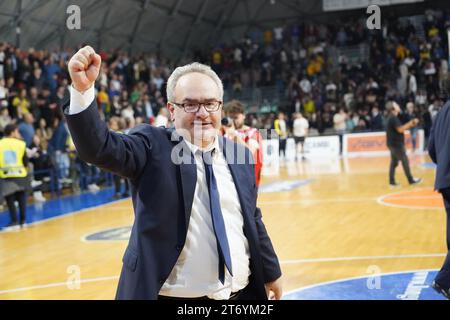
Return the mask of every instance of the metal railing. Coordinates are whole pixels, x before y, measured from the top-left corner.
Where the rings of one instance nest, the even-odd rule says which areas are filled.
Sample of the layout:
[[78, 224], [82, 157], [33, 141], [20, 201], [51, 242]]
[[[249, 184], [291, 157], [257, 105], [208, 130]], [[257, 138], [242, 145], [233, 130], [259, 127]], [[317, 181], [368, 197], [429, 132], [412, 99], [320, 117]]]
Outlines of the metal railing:
[[[47, 169], [35, 170], [30, 174], [33, 174], [33, 179], [38, 175], [40, 179], [35, 181], [41, 181], [42, 184], [32, 189], [41, 189], [43, 188], [50, 193], [52, 197], [60, 197], [64, 188], [69, 188], [81, 190], [86, 188], [90, 183], [97, 183], [100, 181], [104, 181], [110, 187], [113, 183], [113, 174], [96, 168], [94, 173], [90, 175], [85, 172], [78, 164], [74, 167], [54, 167]], [[75, 175], [73, 174], [75, 169]], [[71, 181], [68, 183], [65, 181]], [[69, 172], [69, 174], [65, 173]]]

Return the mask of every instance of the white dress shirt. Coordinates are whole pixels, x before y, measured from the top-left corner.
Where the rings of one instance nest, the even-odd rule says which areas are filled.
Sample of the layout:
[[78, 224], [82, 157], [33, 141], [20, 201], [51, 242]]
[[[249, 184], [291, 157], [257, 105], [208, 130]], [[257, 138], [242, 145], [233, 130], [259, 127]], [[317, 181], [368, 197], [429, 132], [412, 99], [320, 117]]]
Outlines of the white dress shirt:
[[83, 93], [81, 93], [77, 90], [71, 85], [69, 91], [70, 89], [70, 103], [68, 112], [70, 116], [71, 115], [77, 114], [83, 111], [88, 108], [90, 104], [94, 101], [95, 97], [95, 90], [94, 86], [91, 86], [88, 90]]
[[194, 155], [197, 166], [197, 178], [186, 243], [172, 272], [160, 291], [160, 295], [182, 297], [194, 297], [207, 296], [213, 299], [228, 299], [231, 293], [241, 290], [247, 286], [250, 274], [249, 263], [249, 251], [248, 242], [243, 232], [243, 216], [237, 192], [228, 165], [218, 144], [218, 138], [216, 138], [214, 144], [203, 151], [215, 149], [212, 164], [214, 175], [216, 179], [220, 198], [221, 209], [225, 224], [232, 262], [233, 278], [226, 269], [224, 285], [218, 280], [218, 256], [216, 239], [213, 228], [209, 202], [209, 196], [203, 161], [198, 147], [186, 141]]
[[[223, 153], [216, 138], [213, 144], [204, 151], [215, 149], [212, 166], [217, 183], [220, 199], [221, 209], [227, 234], [232, 262], [233, 277], [226, 268], [224, 285], [218, 280], [218, 255], [216, 239], [213, 228], [209, 202], [209, 196], [203, 161], [198, 147], [185, 140], [194, 155], [197, 166], [197, 177], [192, 208], [185, 245], [171, 273], [160, 291], [160, 295], [176, 297], [196, 297], [207, 296], [213, 299], [228, 299], [232, 293], [241, 290], [248, 285], [250, 273], [249, 261], [250, 257], [248, 241], [244, 234], [243, 227], [244, 225], [242, 211], [234, 181]], [[77, 114], [88, 108], [95, 98], [93, 86], [82, 94], [71, 86], [70, 91], [70, 98], [69, 114]]]

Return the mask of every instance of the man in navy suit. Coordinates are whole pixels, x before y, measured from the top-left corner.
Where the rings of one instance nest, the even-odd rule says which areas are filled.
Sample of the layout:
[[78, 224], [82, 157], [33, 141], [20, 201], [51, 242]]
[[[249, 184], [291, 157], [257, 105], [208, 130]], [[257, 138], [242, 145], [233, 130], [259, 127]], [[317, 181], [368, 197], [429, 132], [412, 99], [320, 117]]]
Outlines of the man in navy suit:
[[[438, 114], [435, 120], [430, 133], [428, 149], [430, 157], [437, 166], [435, 182], [435, 189], [439, 191], [443, 196], [447, 217], [447, 249], [450, 250], [450, 100], [446, 104]], [[433, 282], [433, 288], [445, 296], [450, 300], [450, 251], [448, 251], [444, 264]]]
[[135, 218], [129, 243], [123, 258], [123, 264], [116, 299], [280, 299], [282, 294], [280, 265], [262, 220], [261, 211], [256, 206], [257, 192], [251, 154], [248, 149], [218, 135], [220, 129], [223, 92], [222, 82], [210, 67], [197, 63], [176, 68], [167, 82], [167, 104], [175, 129], [157, 128], [145, 124], [137, 126], [127, 134], [119, 134], [108, 130], [106, 124], [100, 119], [94, 97], [94, 83], [98, 76], [102, 58], [89, 46], [80, 49], [71, 59], [68, 66], [72, 81], [70, 103], [64, 107], [67, 123], [80, 157], [85, 161], [130, 179]]

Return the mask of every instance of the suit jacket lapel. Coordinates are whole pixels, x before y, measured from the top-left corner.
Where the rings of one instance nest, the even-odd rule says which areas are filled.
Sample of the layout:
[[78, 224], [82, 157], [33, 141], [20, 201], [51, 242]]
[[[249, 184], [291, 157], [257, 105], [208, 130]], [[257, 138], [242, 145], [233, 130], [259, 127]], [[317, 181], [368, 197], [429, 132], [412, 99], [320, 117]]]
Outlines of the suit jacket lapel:
[[[183, 196], [185, 219], [184, 231], [187, 231], [189, 224], [197, 178], [197, 169], [194, 157], [190, 149], [184, 141], [182, 137], [178, 135], [173, 128], [167, 131], [169, 138], [175, 145], [177, 156], [178, 166], [180, 171], [181, 181], [181, 192]], [[241, 207], [245, 220], [250, 217], [252, 213], [248, 211], [248, 207], [246, 204], [252, 201], [250, 192], [247, 188], [243, 187], [242, 181], [244, 181], [248, 178], [243, 169], [245, 165], [239, 165], [236, 160], [238, 158], [237, 151], [235, 144], [228, 141], [221, 136], [219, 136], [219, 146], [222, 150], [227, 163], [237, 191]]]
[[221, 136], [219, 136], [219, 145], [223, 152], [225, 158], [228, 164], [238, 195], [242, 211], [244, 216], [250, 216], [247, 205], [246, 204], [251, 202], [249, 191], [243, 186], [242, 181], [244, 181], [248, 178], [244, 171], [244, 165], [236, 163], [239, 157], [235, 154], [239, 151], [235, 146], [235, 144], [229, 141]]
[[177, 149], [172, 151], [176, 158], [177, 159], [171, 159], [177, 161], [181, 179], [181, 190], [178, 190], [182, 193], [184, 206], [184, 222], [185, 220], [184, 230], [186, 233], [188, 228], [196, 185], [197, 177], [197, 170], [194, 156], [190, 150], [190, 149], [181, 136], [172, 128], [167, 131], [171, 141], [175, 144], [174, 149]]

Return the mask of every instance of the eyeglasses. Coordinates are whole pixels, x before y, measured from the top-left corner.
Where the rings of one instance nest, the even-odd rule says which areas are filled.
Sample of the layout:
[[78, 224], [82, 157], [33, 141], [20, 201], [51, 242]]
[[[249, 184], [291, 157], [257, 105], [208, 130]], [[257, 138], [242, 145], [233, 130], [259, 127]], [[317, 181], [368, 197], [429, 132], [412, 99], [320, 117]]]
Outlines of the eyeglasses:
[[221, 106], [222, 106], [223, 102], [219, 101], [210, 101], [208, 102], [202, 102], [204, 103], [194, 102], [182, 103], [182, 104], [171, 102], [169, 103], [182, 108], [183, 108], [186, 113], [197, 113], [200, 109], [202, 105], [208, 113], [209, 111], [209, 113], [218, 111]]

